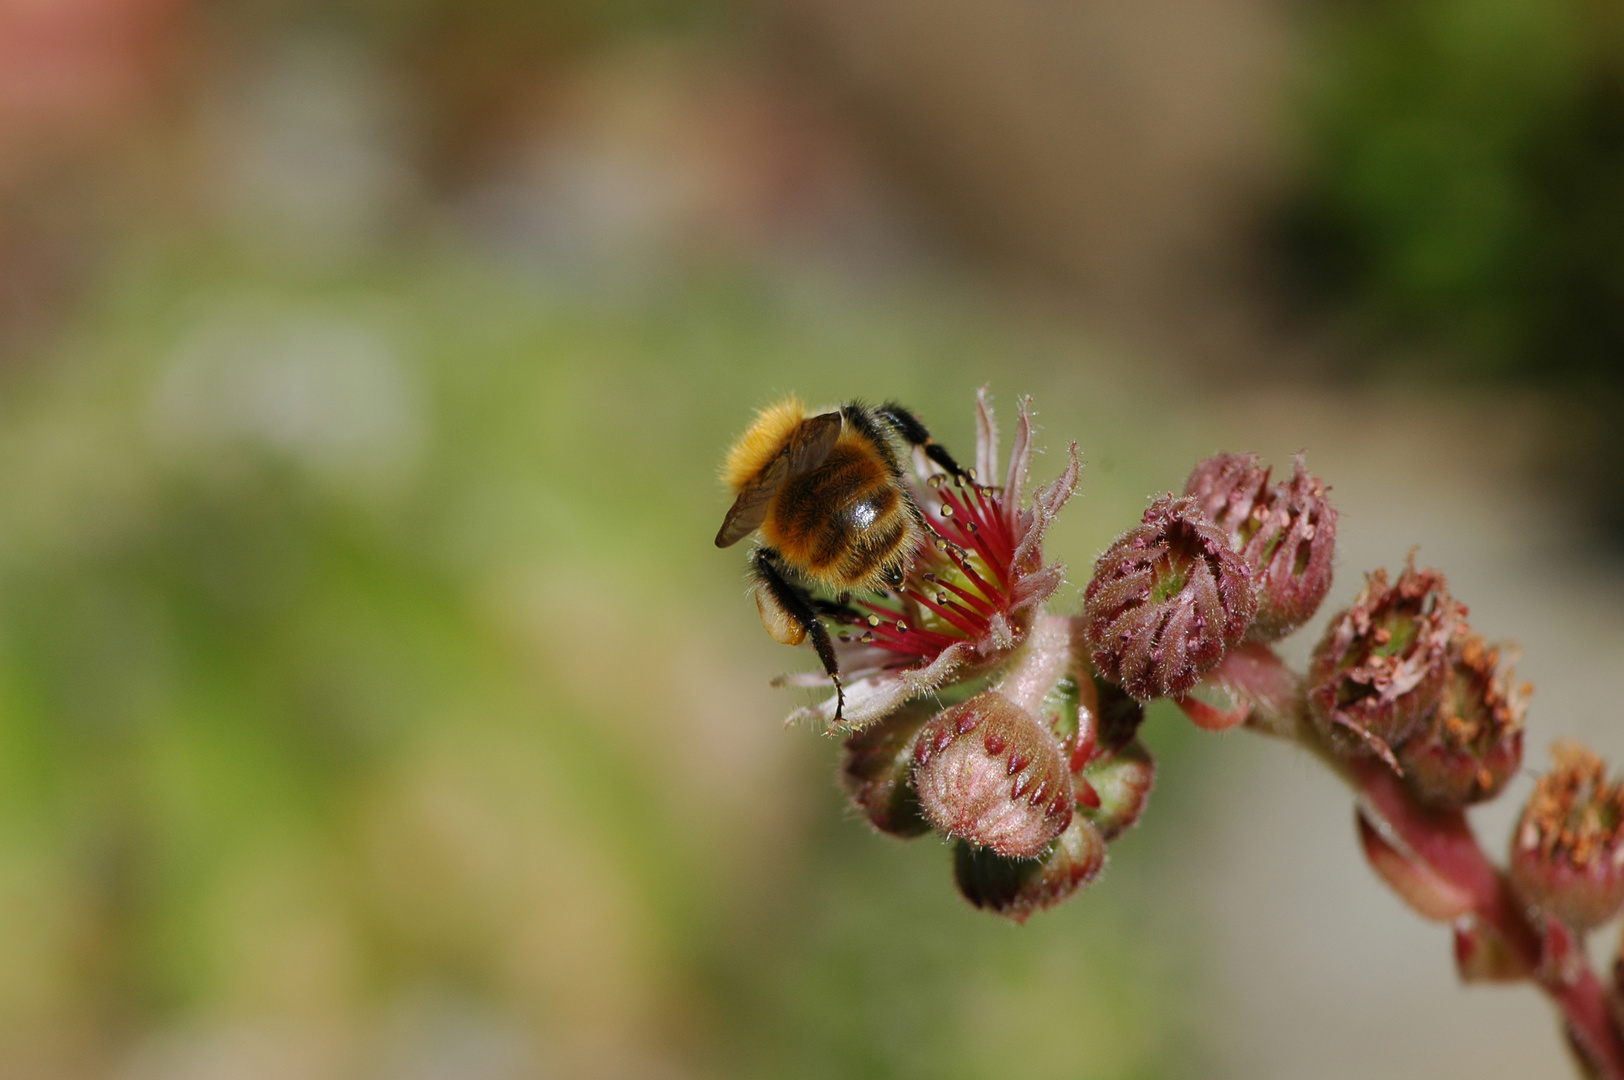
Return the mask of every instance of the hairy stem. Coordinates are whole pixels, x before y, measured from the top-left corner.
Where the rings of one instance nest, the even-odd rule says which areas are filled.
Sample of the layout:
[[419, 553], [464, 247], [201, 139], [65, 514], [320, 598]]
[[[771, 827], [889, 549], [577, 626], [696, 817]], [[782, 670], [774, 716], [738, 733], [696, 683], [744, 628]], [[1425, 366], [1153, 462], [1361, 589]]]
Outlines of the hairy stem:
[[1072, 663], [1073, 620], [1065, 616], [1043, 615], [1037, 618], [1020, 652], [994, 688], [1022, 708], [1035, 715], [1041, 714], [1043, 701], [1069, 671]]

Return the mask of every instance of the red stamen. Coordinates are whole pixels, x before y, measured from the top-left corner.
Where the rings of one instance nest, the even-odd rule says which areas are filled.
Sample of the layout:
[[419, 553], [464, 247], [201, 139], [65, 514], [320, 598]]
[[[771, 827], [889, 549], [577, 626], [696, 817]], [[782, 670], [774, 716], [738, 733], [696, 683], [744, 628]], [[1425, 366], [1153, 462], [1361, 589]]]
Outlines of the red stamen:
[[977, 535], [985, 534], [986, 538], [983, 545], [993, 557], [989, 562], [1006, 563], [1012, 558], [1014, 549], [1013, 536], [1009, 528], [1009, 523], [999, 500], [988, 498], [980, 487], [975, 487], [974, 494], [976, 499], [975, 516], [978, 526]]
[[977, 627], [972, 636], [978, 636], [985, 628], [987, 620], [976, 612], [952, 599], [939, 601], [946, 608], [956, 612]]
[[907, 590], [906, 595], [928, 608], [972, 639], [979, 637], [984, 627], [976, 627], [973, 622], [966, 621], [947, 608], [935, 602], [914, 590]]
[[958, 640], [936, 632], [909, 627], [907, 631], [899, 631], [892, 623], [884, 623], [872, 630], [878, 637], [873, 644], [891, 651], [923, 656], [932, 655]]
[[944, 579], [939, 578], [933, 583], [951, 591], [973, 609], [976, 616], [985, 619], [998, 610], [997, 606]]
[[[984, 596], [991, 598], [1001, 593], [1007, 592], [1007, 583], [1001, 588], [995, 588], [988, 583], [973, 569], [968, 560], [957, 556], [955, 553], [949, 552], [950, 559], [972, 582], [981, 592]], [[996, 577], [1002, 580], [1002, 574], [999, 565], [988, 558], [985, 552], [980, 552], [987, 565], [991, 566]]]
[[[955, 539], [960, 546], [974, 549], [994, 571], [1005, 590], [1010, 586], [1009, 577], [1003, 568], [1013, 556], [1013, 543], [1002, 515], [987, 512], [990, 508], [980, 488], [974, 488], [976, 502], [972, 505], [948, 490], [941, 493], [944, 505], [952, 507], [952, 513], [943, 520], [943, 524], [952, 528], [955, 536], [949, 537], [937, 530], [946, 539]], [[973, 532], [965, 528], [965, 521], [973, 522], [977, 526]]]

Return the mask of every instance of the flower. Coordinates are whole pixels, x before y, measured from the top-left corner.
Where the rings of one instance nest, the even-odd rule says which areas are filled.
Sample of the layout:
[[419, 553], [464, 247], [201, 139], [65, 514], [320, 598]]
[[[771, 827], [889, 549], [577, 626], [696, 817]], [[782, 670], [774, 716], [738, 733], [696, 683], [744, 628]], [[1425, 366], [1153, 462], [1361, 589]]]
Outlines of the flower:
[[1438, 704], [1423, 729], [1397, 747], [1397, 757], [1409, 786], [1422, 800], [1437, 805], [1469, 805], [1492, 798], [1501, 791], [1522, 762], [1524, 720], [1531, 686], [1514, 684], [1509, 648], [1487, 645], [1481, 637], [1470, 633], [1456, 636], [1450, 643], [1448, 672]]
[[923, 727], [914, 745], [914, 784], [924, 816], [941, 831], [1007, 858], [1026, 859], [1038, 856], [1071, 823], [1076, 802], [1069, 765], [1054, 734], [1032, 714], [996, 690], [987, 690], [937, 714]]
[[[845, 683], [845, 704], [838, 730], [858, 730], [888, 715], [908, 701], [996, 665], [1022, 645], [1039, 610], [1064, 581], [1064, 565], [1043, 561], [1041, 538], [1076, 488], [1081, 465], [1074, 442], [1061, 476], [1033, 491], [1030, 505], [1024, 505], [1032, 447], [1031, 399], [1022, 400], [1004, 486], [996, 488], [950, 476], [919, 452], [912, 461], [919, 480], [911, 492], [927, 527], [926, 539], [907, 568], [902, 586], [876, 598], [853, 598], [844, 605], [824, 605], [828, 618], [839, 626], [836, 649]], [[997, 427], [984, 389], [977, 399], [976, 477], [995, 475], [998, 466]], [[787, 722], [807, 720], [835, 729], [836, 702], [834, 698], [794, 711]], [[822, 673], [783, 676], [775, 685], [829, 686]]]
[[1307, 679], [1310, 717], [1337, 753], [1350, 757], [1377, 755], [1397, 771], [1402, 771], [1392, 748], [1416, 732], [1435, 708], [1449, 669], [1448, 644], [1463, 622], [1467, 610], [1450, 597], [1443, 574], [1435, 570], [1415, 570], [1412, 553], [1400, 578], [1390, 584], [1385, 569], [1371, 573], [1352, 607], [1333, 618], [1312, 656]]
[[1085, 816], [1097, 826], [1106, 841], [1112, 841], [1136, 823], [1146, 804], [1155, 776], [1155, 763], [1148, 750], [1136, 739], [1120, 749], [1101, 755], [1078, 774], [1078, 788], [1085, 783], [1093, 795], [1084, 811]]
[[1269, 469], [1261, 465], [1256, 454], [1219, 453], [1198, 463], [1187, 480], [1184, 495], [1195, 499], [1201, 510], [1217, 528], [1228, 536], [1237, 551], [1243, 550], [1252, 536], [1256, 534], [1267, 511]]
[[1553, 769], [1540, 778], [1513, 834], [1510, 863], [1510, 881], [1521, 899], [1581, 933], [1610, 920], [1624, 904], [1624, 783], [1607, 782], [1605, 763], [1593, 752], [1578, 743], [1560, 741], [1552, 746]]
[[1032, 913], [1055, 906], [1092, 882], [1105, 865], [1106, 841], [1095, 824], [1078, 815], [1039, 859], [1017, 860], [1003, 857], [988, 849], [975, 847], [962, 841], [954, 847], [954, 876], [961, 893], [972, 905], [1023, 923]]
[[1100, 557], [1084, 595], [1083, 624], [1094, 663], [1101, 674], [1141, 701], [1183, 694], [1223, 660], [1227, 650], [1240, 642], [1257, 611], [1247, 565], [1231, 547], [1228, 538], [1211, 523], [1195, 499], [1163, 495], [1148, 508], [1140, 525], [1124, 534]]
[[932, 710], [923, 702], [911, 702], [876, 723], [849, 735], [845, 741], [840, 780], [852, 803], [878, 831], [903, 838], [911, 838], [930, 831], [931, 826], [922, 814], [912, 780], [913, 753], [920, 730], [930, 718]]
[[1338, 512], [1329, 503], [1323, 483], [1307, 472], [1301, 452], [1294, 460], [1292, 479], [1269, 485], [1269, 470], [1260, 465], [1255, 455], [1219, 454], [1198, 464], [1186, 483], [1185, 494], [1194, 498], [1248, 564], [1257, 593], [1258, 611], [1246, 636], [1253, 642], [1272, 642], [1285, 636], [1310, 619], [1330, 589]]

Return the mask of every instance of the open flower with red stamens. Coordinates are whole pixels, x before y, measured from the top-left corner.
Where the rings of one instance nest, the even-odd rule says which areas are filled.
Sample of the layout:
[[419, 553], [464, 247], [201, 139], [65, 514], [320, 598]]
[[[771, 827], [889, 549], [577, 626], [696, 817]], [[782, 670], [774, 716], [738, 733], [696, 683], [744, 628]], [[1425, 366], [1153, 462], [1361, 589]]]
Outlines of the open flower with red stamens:
[[[947, 681], [986, 671], [1007, 657], [1024, 641], [1039, 610], [1064, 580], [1064, 566], [1042, 560], [1041, 541], [1048, 527], [1075, 490], [1081, 466], [1075, 443], [1070, 448], [1066, 467], [1059, 477], [1033, 491], [1029, 505], [1024, 505], [1032, 448], [1030, 399], [1022, 399], [1008, 467], [1001, 488], [977, 482], [998, 472], [997, 426], [985, 391], [978, 394], [976, 468], [971, 478], [951, 477], [919, 453], [913, 462], [919, 479], [912, 492], [926, 526], [926, 540], [916, 551], [900, 587], [878, 597], [854, 597], [845, 605], [825, 605], [826, 617], [837, 626], [837, 652], [846, 686], [841, 730], [860, 729], [883, 718], [909, 700], [942, 687]], [[836, 705], [833, 698], [796, 712], [788, 719], [834, 725]], [[828, 686], [825, 676], [809, 674], [780, 678], [779, 685]]]

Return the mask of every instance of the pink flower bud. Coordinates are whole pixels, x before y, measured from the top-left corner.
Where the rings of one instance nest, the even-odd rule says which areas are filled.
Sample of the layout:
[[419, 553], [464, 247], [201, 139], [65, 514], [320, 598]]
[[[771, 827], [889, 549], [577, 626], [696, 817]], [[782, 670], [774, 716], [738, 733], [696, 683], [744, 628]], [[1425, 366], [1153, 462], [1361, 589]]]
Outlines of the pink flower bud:
[[1373, 571], [1352, 607], [1333, 618], [1312, 656], [1307, 681], [1311, 716], [1334, 750], [1348, 758], [1377, 754], [1396, 769], [1400, 768], [1391, 748], [1418, 731], [1435, 707], [1449, 669], [1447, 645], [1467, 612], [1450, 598], [1443, 575], [1435, 570], [1416, 571], [1411, 560], [1395, 583], [1390, 584], [1385, 570]]
[[1540, 778], [1513, 834], [1509, 872], [1512, 886], [1522, 900], [1581, 933], [1608, 921], [1624, 906], [1624, 784], [1607, 782], [1605, 765], [1595, 753], [1576, 743], [1563, 741], [1552, 746], [1553, 769]]
[[1107, 843], [1093, 823], [1078, 816], [1038, 860], [1015, 860], [1001, 857], [988, 850], [960, 842], [954, 850], [954, 878], [963, 896], [973, 905], [1023, 923], [1034, 912], [1055, 906], [1094, 880], [1104, 865]]
[[932, 713], [923, 703], [911, 703], [874, 724], [850, 735], [845, 741], [840, 779], [853, 804], [878, 831], [909, 839], [930, 831], [930, 823], [923, 817], [912, 781], [912, 758], [917, 735]]
[[1269, 485], [1269, 470], [1260, 465], [1255, 455], [1219, 454], [1198, 464], [1186, 484], [1185, 495], [1192, 497], [1247, 563], [1257, 589], [1258, 609], [1247, 636], [1251, 641], [1268, 642], [1284, 637], [1311, 618], [1331, 586], [1337, 515], [1327, 498], [1324, 485], [1305, 469], [1302, 454], [1295, 458], [1291, 480]]
[[1521, 764], [1526, 700], [1531, 686], [1515, 687], [1509, 662], [1504, 662], [1500, 649], [1489, 646], [1476, 634], [1452, 639], [1449, 649], [1449, 667], [1438, 705], [1423, 729], [1400, 746], [1396, 752], [1408, 785], [1423, 801], [1437, 805], [1467, 805], [1490, 799], [1501, 791]]
[[1230, 537], [1237, 551], [1244, 549], [1248, 541], [1257, 531], [1266, 513], [1269, 469], [1262, 465], [1255, 454], [1220, 453], [1198, 463], [1187, 480], [1184, 495], [1195, 499], [1201, 510], [1218, 529]]
[[1162, 496], [1145, 512], [1142, 524], [1122, 535], [1100, 558], [1084, 594], [1084, 630], [1096, 669], [1140, 701], [1183, 694], [1223, 660], [1226, 650], [1241, 641], [1257, 609], [1247, 565], [1201, 511], [1195, 499]]
[[1073, 818], [1075, 794], [1059, 742], [1047, 727], [1000, 692], [986, 691], [939, 713], [920, 730], [913, 753], [915, 787], [926, 819], [942, 831], [1008, 858], [1029, 859], [1040, 855]]
[[1084, 801], [1082, 813], [1098, 827], [1104, 840], [1111, 841], [1136, 823], [1147, 801], [1155, 776], [1155, 763], [1148, 750], [1136, 739], [1114, 752], [1096, 758], [1077, 774], [1075, 785], [1079, 790], [1093, 790], [1094, 798]]

